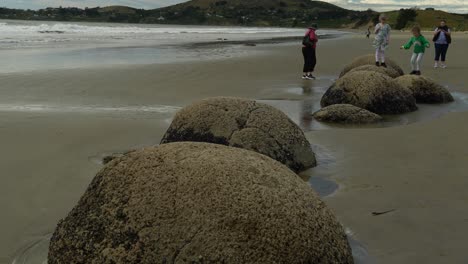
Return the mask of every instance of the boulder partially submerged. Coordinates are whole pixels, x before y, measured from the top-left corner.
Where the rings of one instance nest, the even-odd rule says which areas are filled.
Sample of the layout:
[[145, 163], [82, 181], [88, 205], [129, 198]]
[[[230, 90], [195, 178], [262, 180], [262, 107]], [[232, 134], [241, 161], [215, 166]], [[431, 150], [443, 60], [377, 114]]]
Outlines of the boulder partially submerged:
[[399, 84], [404, 87], [410, 90], [418, 103], [422, 103], [433, 104], [453, 102], [454, 98], [447, 89], [433, 80], [423, 76], [411, 75], [405, 75], [396, 79]]
[[347, 104], [336, 104], [325, 107], [313, 114], [314, 118], [322, 122], [334, 123], [345, 124], [365, 124], [376, 123], [382, 120], [382, 117], [365, 109], [360, 108], [353, 105]]
[[407, 89], [399, 85], [397, 81], [381, 73], [365, 71], [357, 71], [346, 75], [336, 81], [325, 93], [321, 100], [321, 106], [324, 107], [336, 104], [350, 104], [370, 111], [379, 114], [400, 114], [417, 110], [416, 101], [411, 92]]
[[189, 141], [194, 142], [206, 142], [242, 148], [258, 152], [281, 162], [294, 171], [298, 172], [316, 165], [316, 160], [310, 144], [301, 129], [281, 111], [271, 106], [247, 99], [224, 97], [217, 97], [200, 101], [184, 108], [177, 113], [172, 123], [163, 138], [160, 144]]
[[48, 264], [69, 263], [336, 263], [349, 264], [353, 263], [350, 247], [343, 229], [332, 213], [308, 185], [284, 165], [266, 156], [250, 151], [213, 144], [184, 142], [162, 145], [133, 152], [112, 161], [98, 173], [76, 206], [64, 220], [60, 221], [51, 239], [48, 260]]
[[[340, 77], [344, 76], [347, 73], [353, 69], [364, 65], [374, 65], [375, 67], [375, 55], [373, 54], [368, 54], [370, 55], [366, 55], [355, 58], [351, 63], [345, 66], [340, 75]], [[392, 60], [387, 58], [386, 63], [387, 67], [392, 69], [396, 71], [399, 75], [399, 76], [404, 75], [404, 71], [403, 70], [397, 63]]]
[[355, 68], [354, 68], [347, 73], [349, 73], [359, 71], [365, 71], [376, 72], [381, 73], [387, 75], [392, 78], [396, 78], [402, 75], [394, 69], [390, 67], [378, 67], [374, 65], [363, 65]]

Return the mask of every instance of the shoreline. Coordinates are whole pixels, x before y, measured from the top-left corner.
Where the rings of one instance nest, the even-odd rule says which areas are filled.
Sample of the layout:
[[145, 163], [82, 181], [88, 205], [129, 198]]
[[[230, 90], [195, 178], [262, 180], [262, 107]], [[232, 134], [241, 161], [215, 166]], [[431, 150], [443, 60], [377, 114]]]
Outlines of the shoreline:
[[[91, 35], [82, 37], [92, 37], [89, 43], [80, 44], [83, 40], [77, 37], [67, 40], [71, 33], [66, 33], [64, 37], [54, 37], [61, 34], [45, 34], [48, 41], [59, 41], [51, 46], [36, 45], [21, 47], [10, 47], [4, 46], [0, 47], [0, 53], [6, 66], [0, 69], [0, 74], [9, 74], [55, 70], [93, 69], [98, 70], [109, 68], [139, 67], [143, 66], [154, 67], [154, 65], [164, 65], [180, 63], [189, 63], [201, 61], [213, 61], [250, 56], [254, 56], [269, 49], [265, 45], [285, 45], [302, 42], [302, 32], [288, 32], [286, 28], [284, 32], [251, 34], [247, 32], [241, 33], [190, 33], [185, 40], [184, 34], [176, 34], [172, 37], [164, 33], [152, 34], [147, 40], [144, 32], [137, 36], [144, 39], [140, 41], [132, 40], [127, 36], [119, 40], [111, 41], [114, 37], [109, 35], [101, 39]], [[325, 30], [319, 33], [323, 39], [339, 38], [349, 33]]]

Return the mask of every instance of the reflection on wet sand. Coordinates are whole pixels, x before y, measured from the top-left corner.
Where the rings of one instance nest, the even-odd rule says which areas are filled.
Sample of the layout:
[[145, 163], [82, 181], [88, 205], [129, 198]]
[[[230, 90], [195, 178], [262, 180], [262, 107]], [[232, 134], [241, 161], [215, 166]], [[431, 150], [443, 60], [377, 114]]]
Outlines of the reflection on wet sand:
[[419, 110], [417, 111], [400, 115], [388, 115], [384, 116], [384, 121], [376, 124], [358, 125], [347, 125], [324, 123], [319, 122], [312, 117], [313, 113], [321, 109], [320, 102], [322, 95], [333, 82], [334, 78], [324, 78], [317, 81], [304, 81], [299, 88], [284, 88], [268, 89], [271, 95], [263, 97], [260, 101], [276, 107], [283, 111], [305, 131], [325, 130], [335, 128], [361, 129], [364, 128], [381, 128], [405, 125], [432, 120], [451, 112], [459, 112], [468, 110], [468, 94], [459, 92], [451, 93], [455, 99], [455, 102], [444, 104], [418, 104]]

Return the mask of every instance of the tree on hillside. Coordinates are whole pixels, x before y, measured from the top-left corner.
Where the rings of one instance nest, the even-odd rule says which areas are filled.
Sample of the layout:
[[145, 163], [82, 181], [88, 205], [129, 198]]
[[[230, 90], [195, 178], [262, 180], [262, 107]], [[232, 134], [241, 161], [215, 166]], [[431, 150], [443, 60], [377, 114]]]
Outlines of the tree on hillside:
[[395, 29], [401, 30], [401, 29], [405, 28], [409, 21], [410, 22], [414, 22], [416, 17], [417, 17], [417, 12], [416, 8], [412, 8], [408, 9], [400, 9], [395, 26]]

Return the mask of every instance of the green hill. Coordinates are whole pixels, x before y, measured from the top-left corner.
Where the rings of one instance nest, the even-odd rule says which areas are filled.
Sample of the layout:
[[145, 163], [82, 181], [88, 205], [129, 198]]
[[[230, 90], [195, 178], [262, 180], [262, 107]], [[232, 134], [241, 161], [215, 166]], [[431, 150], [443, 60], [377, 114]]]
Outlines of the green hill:
[[[225, 25], [258, 26], [301, 27], [306, 27], [313, 22], [318, 23], [320, 28], [364, 28], [374, 23], [377, 19], [379, 14], [373, 10], [361, 11], [348, 10], [326, 2], [305, 0], [192, 0], [187, 2], [167, 7], [150, 10], [137, 9], [125, 6], [113, 6], [79, 9], [81, 8], [49, 8], [38, 10], [24, 10], [0, 8], [0, 19], [48, 20], [61, 21], [119, 22], [126, 23], [147, 23], [201, 25]], [[408, 21], [403, 21], [403, 29], [418, 24], [425, 29], [432, 29], [439, 23], [440, 19], [447, 19], [449, 25], [455, 30], [468, 30], [468, 15], [454, 14], [436, 10], [416, 10], [416, 17]], [[396, 24], [399, 15], [402, 11], [387, 12], [392, 26]]]
[[137, 9], [125, 6], [108, 6], [106, 7], [98, 8], [98, 12], [105, 13], [110, 13], [127, 14], [135, 14], [137, 13]]
[[[468, 30], [468, 15], [465, 15], [449, 13], [439, 10], [416, 10], [417, 15], [414, 21], [407, 22], [406, 28], [410, 28], [414, 25], [418, 25], [425, 30], [433, 30], [440, 22], [440, 20], [445, 19], [450, 27], [454, 30], [460, 31], [464, 31]], [[389, 23], [393, 25], [396, 23], [399, 11], [393, 11], [385, 13], [389, 16]]]
[[303, 27], [308, 25], [313, 21], [319, 23], [321, 27], [353, 27], [365, 24], [376, 14], [372, 11], [354, 11], [345, 9], [326, 2], [305, 0], [259, 0], [255, 1], [241, 0], [194, 0], [180, 4], [155, 10], [153, 11], [160, 14], [160, 20], [164, 23], [191, 24], [239, 25], [254, 26], [299, 26]]

